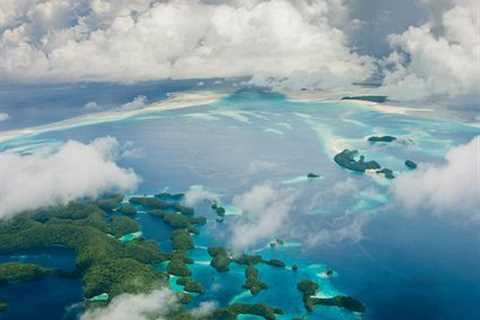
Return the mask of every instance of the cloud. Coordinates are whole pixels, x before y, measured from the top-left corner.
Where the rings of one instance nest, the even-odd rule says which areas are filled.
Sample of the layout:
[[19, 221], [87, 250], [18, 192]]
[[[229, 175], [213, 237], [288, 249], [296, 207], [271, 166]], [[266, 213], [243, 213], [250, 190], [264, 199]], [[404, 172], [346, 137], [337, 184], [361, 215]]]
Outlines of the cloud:
[[9, 114], [5, 113], [0, 113], [0, 122], [5, 121], [9, 119], [10, 119], [10, 118]]
[[343, 0], [279, 0], [275, 1], [259, 0], [227, 0], [223, 1], [197, 0], [192, 1], [180, 0], [159, 1], [153, 0], [120, 1], [116, 0], [2, 0], [0, 7], [0, 81], [119, 81], [126, 82], [173, 78], [177, 79], [246, 76], [254, 75], [254, 83], [269, 84], [273, 83], [297, 87], [305, 86], [326, 87], [366, 79], [372, 71], [372, 60], [368, 57], [356, 55], [349, 46], [348, 38], [339, 26], [349, 23], [348, 9]]
[[193, 206], [197, 204], [202, 201], [206, 200], [219, 202], [220, 200], [219, 196], [215, 193], [207, 190], [202, 186], [198, 185], [195, 185], [190, 187], [188, 191], [185, 194], [185, 204], [188, 206]]
[[470, 215], [474, 214], [478, 215], [478, 208], [480, 208], [480, 135], [468, 143], [452, 148], [447, 154], [445, 158], [445, 164], [441, 165], [421, 164], [418, 170], [411, 172], [402, 174], [396, 179], [392, 190], [397, 201], [410, 211], [424, 209], [438, 214], [451, 213], [459, 215]]
[[240, 221], [236, 221], [232, 228], [231, 244], [234, 250], [242, 250], [247, 249], [259, 241], [269, 239], [276, 233], [288, 224], [289, 216], [291, 214], [296, 196], [291, 190], [279, 190], [269, 183], [255, 186], [247, 192], [241, 195], [235, 196], [233, 200], [233, 205], [243, 211]]
[[213, 302], [202, 302], [197, 308], [193, 309], [190, 313], [192, 317], [196, 319], [203, 318], [209, 315], [214, 312], [214, 311], [217, 307], [217, 304]]
[[162, 290], [156, 290], [148, 294], [139, 294], [135, 295], [131, 294], [123, 294], [114, 298], [109, 305], [104, 308], [99, 308], [87, 311], [81, 318], [81, 320], [145, 320], [149, 319], [154, 320], [165, 320], [168, 313], [177, 307], [177, 300], [175, 294], [166, 288]]
[[356, 214], [352, 215], [345, 215], [337, 218], [327, 227], [321, 228], [314, 233], [307, 233], [305, 242], [308, 247], [315, 247], [319, 245], [340, 243], [343, 242], [360, 242], [364, 237], [363, 231], [365, 227], [371, 219], [368, 215], [362, 214]]
[[59, 203], [64, 203], [84, 197], [96, 197], [106, 192], [113, 191], [133, 191], [139, 183], [140, 179], [133, 170], [120, 167], [115, 162], [119, 156], [120, 146], [116, 139], [109, 137], [97, 139], [88, 144], [72, 140], [67, 142], [54, 151], [43, 149], [36, 151], [32, 154], [20, 155], [10, 151], [0, 153], [0, 209], [0, 217], [7, 217], [24, 210], [28, 210]]
[[[116, 297], [104, 308], [99, 308], [88, 310], [82, 315], [81, 320], [168, 320], [170, 313], [177, 311], [180, 307], [175, 294], [170, 290], [166, 288], [153, 291], [149, 293], [139, 294], [123, 294]], [[212, 313], [216, 308], [218, 304], [211, 302], [202, 302], [199, 306], [189, 311], [190, 318], [188, 315], [187, 318], [200, 319], [205, 317]]]
[[89, 112], [93, 112], [114, 111], [128, 111], [141, 109], [146, 107], [147, 105], [147, 98], [144, 96], [137, 96], [131, 101], [123, 104], [117, 107], [111, 107], [100, 105], [93, 101], [89, 102], [84, 105], [84, 109]]
[[479, 61], [480, 49], [480, 21], [477, 16], [480, 9], [480, 2], [476, 0], [458, 0], [442, 1], [422, 0], [421, 2], [430, 10], [431, 16], [429, 22], [419, 26], [411, 26], [404, 33], [391, 35], [389, 40], [394, 51], [384, 62], [386, 67], [383, 91], [397, 99], [404, 100], [412, 100], [469, 95], [480, 96], [480, 65]]

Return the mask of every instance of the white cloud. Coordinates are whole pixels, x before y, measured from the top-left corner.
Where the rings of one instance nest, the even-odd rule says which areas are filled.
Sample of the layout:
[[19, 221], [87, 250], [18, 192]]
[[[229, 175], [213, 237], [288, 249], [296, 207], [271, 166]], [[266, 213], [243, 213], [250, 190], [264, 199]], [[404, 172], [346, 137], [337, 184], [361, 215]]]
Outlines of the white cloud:
[[[170, 290], [165, 288], [152, 291], [153, 292], [142, 294], [123, 294], [114, 298], [105, 308], [99, 308], [86, 311], [86, 313], [82, 315], [81, 320], [168, 320], [168, 315], [173, 311], [177, 310], [180, 306], [177, 301], [177, 296]], [[203, 302], [197, 307], [188, 312], [195, 319], [199, 319], [207, 316], [213, 312], [216, 308], [218, 304], [211, 302]]]
[[148, 294], [139, 294], [135, 295], [131, 294], [123, 294], [114, 298], [108, 306], [104, 308], [94, 309], [85, 313], [80, 320], [145, 320], [149, 319], [154, 320], [166, 320], [166, 315], [175, 308], [177, 307], [177, 300], [175, 294], [166, 288], [162, 290], [156, 290]]
[[421, 164], [418, 170], [412, 172], [401, 174], [395, 181], [393, 185], [393, 192], [397, 200], [410, 211], [414, 211], [418, 209], [423, 209], [440, 214], [448, 212], [460, 215], [479, 215], [478, 210], [480, 204], [480, 135], [467, 144], [452, 148], [447, 154], [445, 159], [446, 163], [438, 166], [426, 164]]
[[365, 214], [355, 214], [353, 215], [347, 215], [336, 218], [328, 227], [321, 228], [314, 233], [307, 233], [305, 241], [306, 245], [310, 247], [314, 247], [319, 245], [330, 244], [345, 242], [358, 242], [362, 240], [364, 236], [363, 230], [370, 220], [369, 216]]
[[136, 110], [144, 108], [146, 106], [147, 98], [144, 96], [138, 96], [135, 98], [130, 102], [128, 102], [122, 105], [118, 108], [118, 111], [125, 111]]
[[128, 111], [141, 109], [146, 107], [147, 105], [147, 98], [144, 96], [136, 96], [132, 101], [128, 102], [125, 103], [117, 107], [111, 107], [100, 105], [93, 101], [89, 102], [84, 105], [84, 109], [89, 112], [115, 111]]
[[206, 189], [202, 186], [198, 185], [195, 185], [190, 187], [188, 191], [185, 194], [185, 204], [188, 206], [193, 206], [197, 204], [202, 201], [206, 200], [219, 202], [220, 200], [219, 196], [217, 194]]
[[122, 1], [114, 0], [2, 0], [0, 10], [0, 80], [15, 81], [35, 81], [40, 80], [63, 81], [134, 81], [173, 78], [205, 78], [255, 75], [255, 83], [269, 83], [273, 79], [285, 79], [284, 84], [296, 87], [304, 86], [327, 87], [340, 84], [347, 84], [367, 78], [372, 70], [371, 59], [357, 55], [348, 47], [348, 40], [343, 31], [336, 26], [348, 23], [348, 9], [342, 0], [285, 0], [271, 1], [263, 0], [195, 1], [177, 0], [162, 1], [148, 0]]
[[0, 113], [0, 122], [5, 121], [9, 119], [10, 119], [10, 118], [9, 114], [5, 113]]
[[217, 308], [217, 304], [213, 302], [202, 302], [197, 308], [193, 309], [190, 313], [194, 318], [202, 318], [207, 316], [211, 314]]
[[42, 149], [28, 155], [20, 155], [9, 151], [0, 153], [0, 209], [0, 217], [7, 217], [24, 210], [34, 209], [39, 207], [62, 203], [84, 197], [95, 197], [103, 193], [114, 190], [123, 191], [133, 191], [141, 180], [133, 170], [119, 167], [115, 162], [119, 155], [120, 146], [116, 139], [109, 137], [95, 139], [89, 145], [76, 141], [69, 141], [64, 144], [54, 151]]
[[289, 216], [293, 210], [293, 206], [296, 195], [292, 190], [280, 190], [275, 188], [269, 184], [264, 184], [255, 186], [247, 192], [241, 195], [233, 197], [233, 205], [243, 211], [240, 221], [236, 221], [232, 228], [231, 244], [234, 250], [241, 250], [246, 249], [254, 245], [257, 241], [269, 239], [276, 233], [288, 224]]
[[383, 91], [397, 99], [410, 100], [447, 96], [480, 95], [480, 65], [479, 61], [480, 51], [480, 22], [479, 18], [480, 4], [479, 0], [454, 0], [444, 1], [422, 0], [421, 2], [429, 8], [431, 13], [431, 18], [429, 22], [417, 27], [412, 26], [403, 33], [390, 36], [389, 40], [395, 51], [386, 59], [385, 64], [392, 69], [386, 72]]

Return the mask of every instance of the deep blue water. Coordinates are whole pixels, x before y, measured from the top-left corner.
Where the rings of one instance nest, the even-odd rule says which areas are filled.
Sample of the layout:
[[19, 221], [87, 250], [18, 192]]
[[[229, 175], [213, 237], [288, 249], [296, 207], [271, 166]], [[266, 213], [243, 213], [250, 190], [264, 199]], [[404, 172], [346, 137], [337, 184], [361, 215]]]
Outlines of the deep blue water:
[[[253, 298], [242, 289], [244, 268], [233, 265], [229, 273], [219, 274], [208, 265], [209, 259], [204, 246], [228, 244], [231, 227], [242, 217], [228, 216], [223, 224], [216, 223], [214, 215], [205, 204], [197, 206], [197, 212], [208, 217], [209, 221], [195, 238], [198, 248], [190, 253], [197, 263], [193, 266], [194, 278], [202, 282], [207, 292], [195, 300], [194, 304], [214, 300], [223, 306], [233, 301], [264, 302], [284, 308], [287, 314], [282, 320], [305, 314], [296, 285], [300, 279], [309, 278], [319, 281], [322, 295], [347, 294], [360, 299], [368, 307], [364, 319], [380, 320], [453, 319], [479, 319], [480, 313], [474, 306], [480, 297], [479, 238], [477, 225], [467, 225], [453, 217], [438, 217], [426, 212], [409, 217], [393, 203], [387, 186], [369, 177], [344, 171], [332, 161], [333, 148], [344, 147], [359, 149], [362, 153], [399, 173], [405, 170], [403, 162], [407, 159], [423, 162], [441, 163], [444, 155], [451, 146], [466, 143], [480, 133], [479, 129], [455, 122], [381, 113], [347, 103], [303, 103], [286, 100], [283, 96], [256, 90], [242, 90], [212, 105], [158, 113], [122, 121], [47, 133], [34, 138], [51, 143], [74, 139], [86, 142], [107, 135], [115, 137], [122, 143], [130, 142], [144, 153], [141, 158], [121, 159], [120, 165], [133, 168], [144, 180], [137, 193], [156, 193], [165, 189], [174, 192], [183, 192], [193, 185], [201, 185], [219, 194], [224, 204], [230, 204], [234, 196], [249, 190], [252, 186], [268, 182], [297, 195], [294, 212], [288, 221], [289, 227], [271, 236], [281, 238], [294, 245], [270, 249], [263, 240], [254, 247], [266, 258], [278, 258], [301, 267], [298, 273], [259, 265], [260, 278], [272, 287]], [[92, 100], [109, 104], [123, 103], [139, 95], [146, 95], [151, 101], [163, 97], [167, 91], [190, 89], [197, 84], [192, 83], [160, 83], [130, 86], [91, 85], [79, 88], [68, 88], [68, 94], [57, 93], [47, 87], [23, 97], [10, 93], [0, 92], [7, 102], [0, 106], [0, 111], [8, 111], [12, 116], [11, 122], [0, 129], [41, 124], [79, 114], [78, 108]], [[49, 319], [60, 319], [66, 307], [81, 300], [80, 284], [71, 280], [51, 279], [0, 288], [0, 298], [31, 305], [39, 301], [21, 292], [27, 288], [37, 294], [43, 289], [57, 287], [40, 297], [52, 313]], [[169, 250], [168, 227], [153, 217], [140, 213], [137, 217], [145, 237], [158, 241], [163, 249]], [[338, 240], [335, 231], [359, 218], [368, 220], [363, 229], [363, 238]], [[318, 307], [309, 319], [358, 319], [356, 315], [334, 308]], [[374, 134], [389, 134], [401, 137], [405, 143], [370, 146], [364, 138]], [[335, 194], [333, 189], [337, 182], [353, 182], [358, 190], [351, 194]], [[304, 182], [295, 179], [310, 172], [319, 173], [324, 178], [317, 181]], [[335, 270], [337, 276], [328, 280], [318, 276], [329, 268]], [[315, 243], [311, 239], [322, 233], [335, 236]], [[57, 262], [68, 264], [70, 257], [59, 252]], [[35, 315], [34, 307], [21, 309], [29, 319]], [[38, 114], [34, 112], [36, 102], [43, 105]], [[55, 298], [57, 291], [65, 292], [64, 296]], [[19, 141], [28, 145], [33, 139]], [[43, 91], [48, 94], [38, 101]]]

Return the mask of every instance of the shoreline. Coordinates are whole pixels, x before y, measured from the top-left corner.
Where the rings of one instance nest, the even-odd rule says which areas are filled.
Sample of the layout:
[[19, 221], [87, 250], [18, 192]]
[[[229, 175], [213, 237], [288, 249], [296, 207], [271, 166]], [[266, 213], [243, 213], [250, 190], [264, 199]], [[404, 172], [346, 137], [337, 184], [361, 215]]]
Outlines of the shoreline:
[[[288, 100], [293, 102], [308, 103], [312, 103], [316, 102], [321, 103], [349, 103], [363, 107], [367, 107], [379, 112], [390, 114], [410, 115], [427, 114], [425, 113], [432, 114], [434, 110], [430, 108], [422, 108], [402, 106], [389, 103], [382, 103], [358, 99], [347, 99], [343, 100], [341, 97], [350, 95], [352, 93], [350, 92], [283, 92]], [[355, 95], [367, 95], [372, 94], [367, 92], [356, 92]]]
[[0, 143], [4, 143], [10, 141], [20, 138], [31, 137], [47, 132], [64, 130], [103, 123], [116, 122], [135, 117], [139, 115], [165, 111], [182, 109], [192, 107], [209, 105], [223, 98], [228, 93], [208, 91], [202, 92], [186, 92], [174, 93], [170, 95], [164, 100], [160, 100], [140, 109], [120, 111], [109, 111], [90, 113], [59, 121], [43, 125], [28, 128], [7, 130], [0, 132]]

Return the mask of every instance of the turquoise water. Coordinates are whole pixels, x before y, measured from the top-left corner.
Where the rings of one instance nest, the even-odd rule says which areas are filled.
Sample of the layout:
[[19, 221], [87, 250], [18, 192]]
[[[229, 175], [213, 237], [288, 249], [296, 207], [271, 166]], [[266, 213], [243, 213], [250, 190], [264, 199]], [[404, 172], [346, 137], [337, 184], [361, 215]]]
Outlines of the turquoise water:
[[[124, 143], [128, 141], [145, 152], [142, 158], [121, 159], [120, 164], [134, 169], [143, 179], [138, 194], [152, 194], [160, 191], [183, 192], [193, 185], [201, 185], [220, 196], [223, 205], [229, 207], [234, 196], [245, 192], [255, 185], [267, 183], [296, 195], [295, 208], [286, 226], [271, 237], [286, 240], [286, 245], [270, 248], [267, 240], [258, 243], [250, 250], [267, 258], [278, 258], [300, 267], [297, 273], [259, 264], [260, 278], [271, 287], [254, 297], [240, 287], [244, 280], [244, 268], [232, 264], [230, 273], [220, 274], [210, 267], [205, 247], [228, 243], [232, 226], [242, 220], [242, 215], [228, 215], [222, 224], [215, 222], [216, 215], [204, 204], [198, 204], [197, 213], [208, 217], [208, 223], [195, 238], [197, 248], [190, 253], [196, 263], [191, 267], [194, 279], [200, 281], [206, 289], [206, 293], [195, 298], [193, 305], [214, 300], [223, 305], [233, 302], [263, 302], [283, 308], [287, 314], [279, 319], [288, 319], [305, 314], [296, 284], [300, 279], [309, 278], [320, 283], [320, 296], [350, 295], [361, 300], [368, 307], [363, 319], [474, 319], [480, 317], [480, 312], [473, 307], [480, 296], [479, 239], [475, 226], [463, 225], [448, 217], [438, 218], [427, 214], [407, 217], [391, 200], [388, 180], [346, 172], [331, 161], [336, 150], [346, 148], [357, 149], [369, 159], [374, 159], [398, 174], [406, 170], [404, 160], [441, 163], [444, 155], [451, 146], [466, 143], [480, 133], [479, 129], [465, 124], [375, 111], [355, 104], [342, 102], [294, 102], [279, 95], [256, 90], [242, 90], [211, 105], [145, 115], [123, 121], [57, 131], [1, 144], [0, 148], [22, 148], [26, 150], [46, 145], [54, 146], [70, 138], [86, 142], [98, 137], [109, 135]], [[137, 216], [145, 238], [156, 240], [164, 250], [169, 250], [168, 227], [159, 220], [141, 212]], [[71, 299], [59, 300], [51, 299], [52, 319], [58, 319], [66, 307], [81, 300], [78, 282], [58, 282], [53, 292], [61, 291], [72, 292]], [[318, 307], [308, 319], [357, 319], [363, 317], [336, 308]], [[383, 134], [394, 135], [400, 138], [397, 143], [371, 145], [366, 140], [366, 136]], [[9, 299], [20, 300], [20, 291], [2, 287], [0, 295], [9, 293]], [[311, 172], [321, 175], [320, 179], [304, 179]], [[324, 272], [331, 269], [335, 271], [335, 277], [326, 278]], [[136, 94], [149, 94], [145, 88], [137, 88]], [[357, 230], [351, 226], [360, 225], [361, 235], [355, 236]]]

